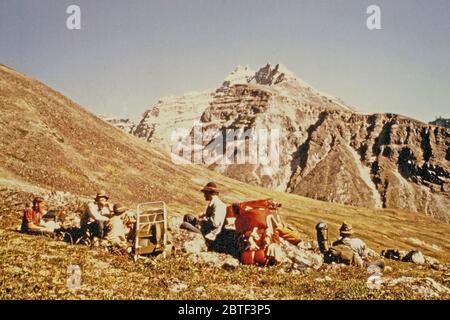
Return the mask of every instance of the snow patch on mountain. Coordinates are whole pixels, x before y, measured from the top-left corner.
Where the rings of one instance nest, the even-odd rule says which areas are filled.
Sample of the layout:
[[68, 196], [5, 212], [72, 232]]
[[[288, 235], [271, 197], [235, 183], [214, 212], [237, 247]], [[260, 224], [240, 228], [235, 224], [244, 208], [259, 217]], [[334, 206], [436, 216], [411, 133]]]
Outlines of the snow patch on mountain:
[[347, 147], [353, 157], [355, 161], [354, 162], [360, 174], [360, 177], [366, 184], [370, 189], [372, 193], [373, 197], [374, 205], [375, 208], [381, 208], [383, 207], [383, 203], [380, 195], [376, 187], [376, 186], [372, 180], [370, 174], [370, 169], [367, 167], [361, 162], [359, 154], [352, 147], [348, 146]]

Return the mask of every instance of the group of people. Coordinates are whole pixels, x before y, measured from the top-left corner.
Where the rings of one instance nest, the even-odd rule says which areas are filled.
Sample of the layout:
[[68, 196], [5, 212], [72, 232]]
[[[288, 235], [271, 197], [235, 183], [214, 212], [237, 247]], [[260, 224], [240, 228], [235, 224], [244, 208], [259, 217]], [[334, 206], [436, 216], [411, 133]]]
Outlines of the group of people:
[[[127, 236], [130, 232], [131, 226], [123, 221], [122, 217], [126, 214], [127, 208], [119, 203], [112, 206], [109, 202], [109, 196], [105, 191], [101, 190], [96, 195], [92, 202], [88, 203], [80, 218], [80, 229], [82, 237], [89, 238], [95, 244], [100, 243], [103, 239], [111, 244], [123, 247], [128, 246], [127, 241]], [[57, 223], [54, 215], [50, 215], [45, 208], [46, 204], [45, 199], [39, 196], [34, 198], [31, 206], [27, 205], [22, 218], [21, 231], [27, 233], [55, 233], [62, 227]]]
[[114, 245], [121, 246], [127, 246], [127, 235], [131, 226], [125, 224], [122, 218], [127, 213], [127, 208], [120, 204], [114, 204], [112, 207], [109, 201], [109, 195], [104, 190], [100, 190], [97, 194], [93, 202], [89, 203], [81, 218], [80, 224], [82, 233], [84, 234], [89, 233], [94, 242], [100, 241], [103, 239]]
[[[128, 210], [125, 206], [118, 204], [112, 206], [109, 202], [109, 195], [101, 189], [96, 195], [93, 201], [88, 204], [80, 219], [80, 225], [81, 233], [95, 242], [105, 240], [112, 244], [122, 247], [127, 247], [130, 233], [133, 227], [131, 223], [124, 222], [123, 217]], [[204, 236], [208, 248], [218, 248], [217, 243], [223, 241], [227, 232], [224, 226], [226, 222], [227, 206], [219, 197], [219, 190], [215, 182], [209, 182], [200, 190], [208, 203], [205, 213], [197, 217], [191, 214], [186, 214], [180, 227]], [[331, 244], [328, 238], [328, 226], [323, 222], [316, 225], [317, 240], [320, 250], [323, 254], [326, 262], [339, 262], [363, 267], [368, 260], [372, 250], [368, 249], [364, 241], [353, 236], [353, 230], [351, 225], [344, 222], [340, 228], [340, 238]], [[35, 197], [32, 204], [24, 210], [21, 228], [23, 232], [34, 233], [54, 232], [61, 227], [55, 222], [44, 219], [47, 213], [45, 209], [45, 200], [41, 197]], [[276, 232], [278, 236], [295, 245], [301, 241], [301, 237], [298, 231], [284, 223], [279, 218], [271, 220], [271, 226]], [[229, 243], [225, 246], [234, 246]]]
[[[340, 236], [337, 240], [331, 243], [328, 238], [328, 228], [326, 224], [322, 222], [316, 225], [317, 239], [321, 253], [324, 255], [325, 262], [331, 263], [332, 262], [343, 263], [353, 265], [360, 267], [364, 267], [368, 264], [371, 257], [376, 255], [373, 250], [369, 249], [363, 240], [354, 236], [353, 228], [349, 223], [343, 222], [339, 230]], [[228, 236], [220, 237], [226, 232], [224, 227], [226, 215], [226, 204], [219, 197], [219, 190], [217, 186], [214, 182], [210, 182], [201, 189], [205, 199], [208, 203], [205, 213], [197, 217], [191, 214], [185, 214], [181, 227], [190, 231], [204, 235], [208, 247], [220, 248], [220, 244], [216, 244]], [[275, 231], [277, 235], [292, 244], [296, 245], [301, 242], [301, 235], [296, 229], [282, 221], [279, 219], [272, 218], [271, 222], [271, 226]]]
[[343, 222], [339, 230], [339, 238], [331, 244], [328, 238], [328, 226], [322, 222], [316, 225], [316, 231], [319, 248], [323, 254], [326, 262], [330, 263], [333, 262], [342, 263], [352, 265], [359, 267], [366, 267], [370, 262], [370, 258], [379, 256], [371, 249], [367, 247], [364, 241], [359, 238], [355, 237], [352, 225], [346, 222]]

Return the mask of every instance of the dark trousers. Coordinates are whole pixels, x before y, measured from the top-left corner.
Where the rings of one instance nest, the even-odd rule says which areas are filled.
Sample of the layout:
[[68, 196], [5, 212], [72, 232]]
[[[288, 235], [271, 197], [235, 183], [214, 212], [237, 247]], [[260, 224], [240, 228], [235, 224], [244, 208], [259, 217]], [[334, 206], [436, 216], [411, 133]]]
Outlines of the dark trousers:
[[180, 228], [196, 233], [202, 234], [201, 228], [200, 224], [198, 220], [194, 215], [190, 214], [186, 214], [183, 219], [183, 223], [180, 226]]
[[85, 233], [89, 230], [91, 237], [99, 237], [97, 238], [103, 239], [106, 233], [107, 229], [107, 223], [104, 221], [93, 221], [95, 222], [85, 224], [81, 226], [81, 230], [82, 234], [87, 234]]
[[[240, 255], [246, 245], [241, 241], [241, 237], [233, 230], [228, 230], [222, 229], [222, 231], [218, 234], [216, 239], [212, 241], [207, 240], [206, 243], [209, 250], [224, 253], [230, 254], [237, 258], [240, 258]], [[180, 227], [189, 231], [205, 235], [215, 228], [212, 225], [208, 223], [201, 224], [196, 217], [190, 214], [186, 214]]]

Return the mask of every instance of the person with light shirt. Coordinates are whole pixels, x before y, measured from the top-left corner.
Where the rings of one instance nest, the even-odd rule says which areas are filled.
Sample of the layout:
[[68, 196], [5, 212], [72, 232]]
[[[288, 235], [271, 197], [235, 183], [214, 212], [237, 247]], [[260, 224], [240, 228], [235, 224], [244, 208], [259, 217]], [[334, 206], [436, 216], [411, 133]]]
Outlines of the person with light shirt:
[[217, 237], [222, 230], [224, 224], [226, 213], [226, 204], [220, 200], [218, 196], [219, 192], [217, 185], [213, 182], [209, 182], [200, 190], [203, 194], [206, 201], [209, 201], [208, 205], [204, 214], [200, 215], [198, 218], [190, 214], [184, 215], [184, 221], [181, 227], [194, 232], [203, 234], [208, 243], [215, 241]]
[[112, 210], [108, 202], [110, 196], [103, 190], [98, 191], [94, 201], [88, 204], [86, 209], [81, 218], [81, 230], [84, 235], [89, 229], [93, 236], [103, 240], [107, 228], [107, 224], [109, 220], [112, 215]]

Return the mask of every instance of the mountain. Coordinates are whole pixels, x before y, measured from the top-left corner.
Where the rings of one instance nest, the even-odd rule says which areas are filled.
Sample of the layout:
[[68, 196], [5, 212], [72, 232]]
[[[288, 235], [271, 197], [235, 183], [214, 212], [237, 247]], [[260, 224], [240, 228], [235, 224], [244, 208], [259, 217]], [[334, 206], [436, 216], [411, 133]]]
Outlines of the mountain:
[[136, 124], [130, 119], [125, 119], [112, 116], [99, 115], [98, 117], [103, 120], [120, 129], [126, 133], [133, 134], [136, 127]]
[[[148, 127], [154, 128], [154, 137], [158, 136], [157, 132], [164, 132], [164, 139], [158, 139], [169, 151], [173, 145], [168, 138], [175, 128], [182, 127], [192, 132], [189, 141], [195, 140], [194, 132], [196, 128], [206, 135], [210, 132], [220, 132], [223, 137], [229, 129], [237, 129], [273, 132], [279, 130], [279, 161], [275, 171], [262, 163], [229, 164], [223, 161], [211, 164], [205, 163], [209, 168], [228, 176], [248, 183], [279, 191], [285, 191], [324, 201], [379, 208], [397, 208], [415, 212], [421, 212], [449, 222], [450, 194], [450, 129], [420, 122], [404, 116], [393, 114], [362, 114], [339, 99], [317, 90], [280, 64], [273, 66], [268, 64], [255, 72], [248, 66], [238, 66], [213, 93], [207, 93], [208, 98], [199, 103], [195, 113], [190, 111], [184, 113], [183, 106], [192, 104], [193, 99], [184, 97], [173, 98], [157, 105], [146, 113], [142, 121], [145, 133]], [[210, 138], [196, 145], [197, 149], [214, 146], [214, 139]], [[148, 116], [156, 108], [159, 116]], [[248, 147], [248, 142], [240, 141]]]
[[191, 92], [179, 97], [165, 97], [160, 99], [157, 103], [144, 113], [133, 134], [143, 140], [156, 142], [165, 146], [169, 146], [172, 132], [177, 128], [191, 128], [196, 124], [200, 117], [211, 101], [214, 93], [205, 91], [207, 92]]
[[446, 118], [439, 117], [432, 121], [428, 123], [430, 124], [447, 128], [450, 128], [450, 119]]

